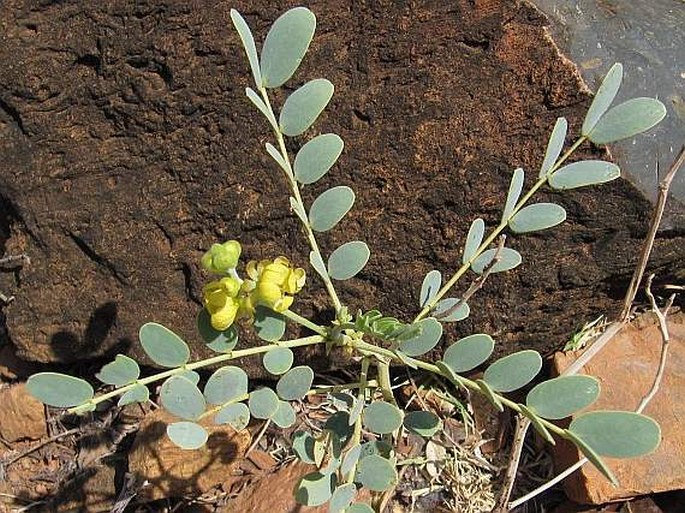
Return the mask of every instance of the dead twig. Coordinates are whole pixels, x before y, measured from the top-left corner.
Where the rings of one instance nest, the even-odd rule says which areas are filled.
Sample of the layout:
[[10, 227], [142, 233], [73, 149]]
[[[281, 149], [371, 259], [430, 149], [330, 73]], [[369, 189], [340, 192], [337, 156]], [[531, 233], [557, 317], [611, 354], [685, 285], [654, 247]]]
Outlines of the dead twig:
[[1, 463], [3, 467], [8, 467], [17, 461], [32, 453], [49, 444], [57, 441], [68, 436], [75, 435], [81, 432], [83, 430], [80, 428], [74, 428], [69, 430], [52, 436], [47, 439], [40, 442], [7, 461], [8, 462]]
[[500, 492], [499, 497], [492, 513], [503, 513], [507, 511], [507, 507], [513, 488], [520, 462], [521, 455], [523, 450], [525, 437], [527, 430], [527, 426], [530, 422], [528, 419], [520, 415], [516, 415], [516, 423], [514, 437], [512, 444], [509, 462], [503, 483], [503, 487]]

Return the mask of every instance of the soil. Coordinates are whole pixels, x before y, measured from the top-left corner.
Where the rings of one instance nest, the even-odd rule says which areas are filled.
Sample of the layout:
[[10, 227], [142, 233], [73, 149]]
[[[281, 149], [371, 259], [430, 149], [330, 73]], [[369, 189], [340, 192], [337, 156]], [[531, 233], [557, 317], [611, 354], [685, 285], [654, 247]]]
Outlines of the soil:
[[[0, 5], [0, 146], [4, 164], [0, 174], [0, 255], [28, 254], [31, 264], [11, 265], [0, 277], [0, 292], [16, 297], [4, 310], [6, 321], [0, 332], [27, 361], [68, 364], [71, 370], [91, 378], [95, 359], [123, 352], [146, 361], [136, 341], [139, 325], [156, 320], [177, 332], [191, 344], [195, 359], [210, 354], [194, 333], [204, 275], [198, 259], [213, 242], [235, 238], [242, 242], [245, 260], [285, 256], [305, 267], [308, 251], [275, 165], [261, 148], [271, 139], [268, 127], [243, 95], [252, 78], [228, 13], [233, 6], [242, 12], [260, 41], [275, 18], [294, 3], [289, 1], [237, 0], [233, 5], [205, 0], [67, 2], [46, 0], [7, 0]], [[437, 268], [447, 275], [458, 266], [468, 226], [479, 215], [490, 227], [498, 223], [511, 174], [517, 166], [527, 169], [527, 185], [537, 174], [555, 118], [565, 116], [576, 135], [591, 97], [572, 64], [560, 55], [545, 31], [545, 17], [524, 1], [485, 0], [356, 2], [349, 0], [313, 0], [307, 4], [318, 17], [317, 35], [301, 68], [285, 89], [274, 93], [276, 105], [306, 80], [325, 76], [337, 86], [334, 99], [311, 131], [288, 142], [291, 155], [316, 133], [337, 132], [346, 142], [341, 160], [324, 179], [302, 191], [307, 204], [331, 185], [350, 185], [357, 194], [356, 206], [336, 229], [319, 237], [325, 253], [352, 239], [366, 240], [373, 254], [359, 277], [339, 284], [338, 291], [351, 310], [375, 308], [409, 321], [418, 310], [418, 294], [424, 273]], [[497, 275], [470, 301], [471, 317], [447, 329], [444, 344], [474, 332], [488, 332], [497, 340], [497, 356], [527, 347], [546, 353], [562, 346], [573, 330], [599, 315], [618, 311], [648, 224], [651, 206], [628, 181], [617, 180], [607, 185], [563, 193], [541, 192], [538, 200], [559, 202], [568, 212], [568, 222], [553, 231], [507, 240], [523, 256], [524, 264], [514, 272]], [[667, 283], [685, 276], [683, 233], [662, 233], [650, 266]], [[320, 319], [331, 318], [325, 291], [312, 274], [294, 306], [298, 313]], [[303, 353], [300, 357], [318, 368], [345, 364]], [[574, 158], [607, 158], [604, 150], [587, 145]], [[262, 370], [256, 361], [246, 364], [256, 377]], [[462, 281], [455, 293], [462, 293], [470, 284]]]

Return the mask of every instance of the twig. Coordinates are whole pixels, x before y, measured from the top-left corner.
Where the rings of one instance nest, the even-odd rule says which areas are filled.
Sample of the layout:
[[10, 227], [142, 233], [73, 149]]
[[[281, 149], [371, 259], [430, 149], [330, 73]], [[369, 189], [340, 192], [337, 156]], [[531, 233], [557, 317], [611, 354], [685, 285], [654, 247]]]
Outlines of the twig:
[[[618, 320], [608, 325], [603, 333], [561, 375], [574, 375], [602, 350], [606, 345], [629, 321], [631, 308], [651, 254], [658, 229], [662, 219], [671, 184], [677, 172], [685, 161], [685, 145], [684, 145], [664, 178], [659, 185], [659, 193], [656, 206], [652, 217], [648, 235], [643, 245], [635, 271], [624, 300], [624, 307]], [[584, 457], [575, 464], [551, 480], [522, 497], [508, 504], [509, 510], [513, 509], [550, 488], [570, 475], [589, 461]], [[530, 426], [530, 420], [524, 418], [522, 429], [524, 435], [520, 441], [522, 445], [526, 432]], [[666, 351], [662, 348], [662, 357], [665, 366]], [[658, 372], [654, 382], [661, 381]], [[516, 473], [514, 468], [514, 480]]]
[[496, 504], [492, 513], [503, 513], [507, 511], [507, 507], [513, 488], [521, 456], [528, 424], [530, 423], [529, 419], [522, 417], [520, 414], [516, 416], [516, 422], [514, 438], [512, 444], [509, 462], [502, 489]]
[[81, 431], [81, 428], [74, 428], [69, 430], [55, 435], [29, 448], [18, 455], [12, 458], [8, 461], [2, 464], [4, 467], [8, 467], [12, 464], [28, 455], [45, 446], [49, 444], [57, 441], [65, 437], [77, 434]]
[[244, 456], [245, 457], [255, 448], [263, 436], [270, 424], [271, 423], [271, 419], [267, 419], [269, 420], [266, 420], [263, 426], [260, 430], [257, 436], [252, 443], [245, 453]]

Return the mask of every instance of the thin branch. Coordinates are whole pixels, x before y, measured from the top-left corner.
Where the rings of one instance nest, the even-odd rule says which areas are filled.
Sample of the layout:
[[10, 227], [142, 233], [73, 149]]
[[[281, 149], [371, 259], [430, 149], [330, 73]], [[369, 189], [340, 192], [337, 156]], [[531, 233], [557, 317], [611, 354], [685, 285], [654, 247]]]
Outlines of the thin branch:
[[516, 417], [516, 424], [514, 438], [511, 449], [509, 463], [501, 491], [493, 512], [494, 513], [503, 513], [507, 511], [507, 507], [513, 488], [519, 465], [527, 429], [530, 420], [519, 414]]
[[69, 430], [55, 435], [42, 441], [35, 445], [22, 452], [16, 456], [3, 463], [1, 462], [4, 467], [8, 467], [17, 461], [32, 453], [45, 446], [49, 444], [57, 441], [68, 436], [75, 435], [81, 432], [81, 428], [74, 428]]

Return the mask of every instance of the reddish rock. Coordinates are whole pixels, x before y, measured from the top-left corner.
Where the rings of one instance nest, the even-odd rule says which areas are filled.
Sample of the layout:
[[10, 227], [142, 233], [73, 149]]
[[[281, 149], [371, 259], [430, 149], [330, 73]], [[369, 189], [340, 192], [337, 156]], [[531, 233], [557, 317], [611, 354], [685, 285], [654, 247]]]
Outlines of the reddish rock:
[[46, 435], [46, 427], [44, 405], [27, 392], [25, 385], [22, 383], [0, 390], [0, 437], [9, 442], [25, 439], [39, 439]]
[[[662, 442], [655, 452], [642, 457], [630, 459], [604, 458], [621, 484], [615, 488], [589, 463], [564, 481], [567, 493], [575, 502], [596, 504], [648, 494], [685, 488], [685, 430], [682, 423], [685, 418], [685, 403], [682, 396], [685, 389], [685, 314], [679, 313], [669, 316], [669, 331], [671, 338], [667, 366], [660, 389], [644, 412], [661, 424]], [[584, 372], [600, 379], [602, 390], [599, 400], [589, 409], [609, 409], [634, 410], [651, 387], [658, 367], [662, 344], [659, 328], [653, 315], [648, 314], [639, 318], [620, 332], [585, 368]], [[554, 452], [558, 470], [565, 469], [580, 458], [576, 448], [566, 443], [558, 443]], [[576, 354], [555, 354], [554, 367], [559, 373], [576, 359]]]
[[129, 470], [136, 475], [139, 482], [148, 481], [149, 485], [144, 487], [138, 495], [142, 500], [154, 500], [169, 497], [179, 497], [187, 495], [200, 495], [220, 485], [229, 485], [235, 478], [233, 477], [250, 442], [251, 437], [246, 430], [237, 432], [228, 425], [214, 425], [209, 417], [201, 423], [210, 434], [206, 446], [196, 450], [184, 450], [173, 444], [166, 434], [166, 427], [169, 422], [178, 421], [160, 409], [144, 417], [129, 456]]

